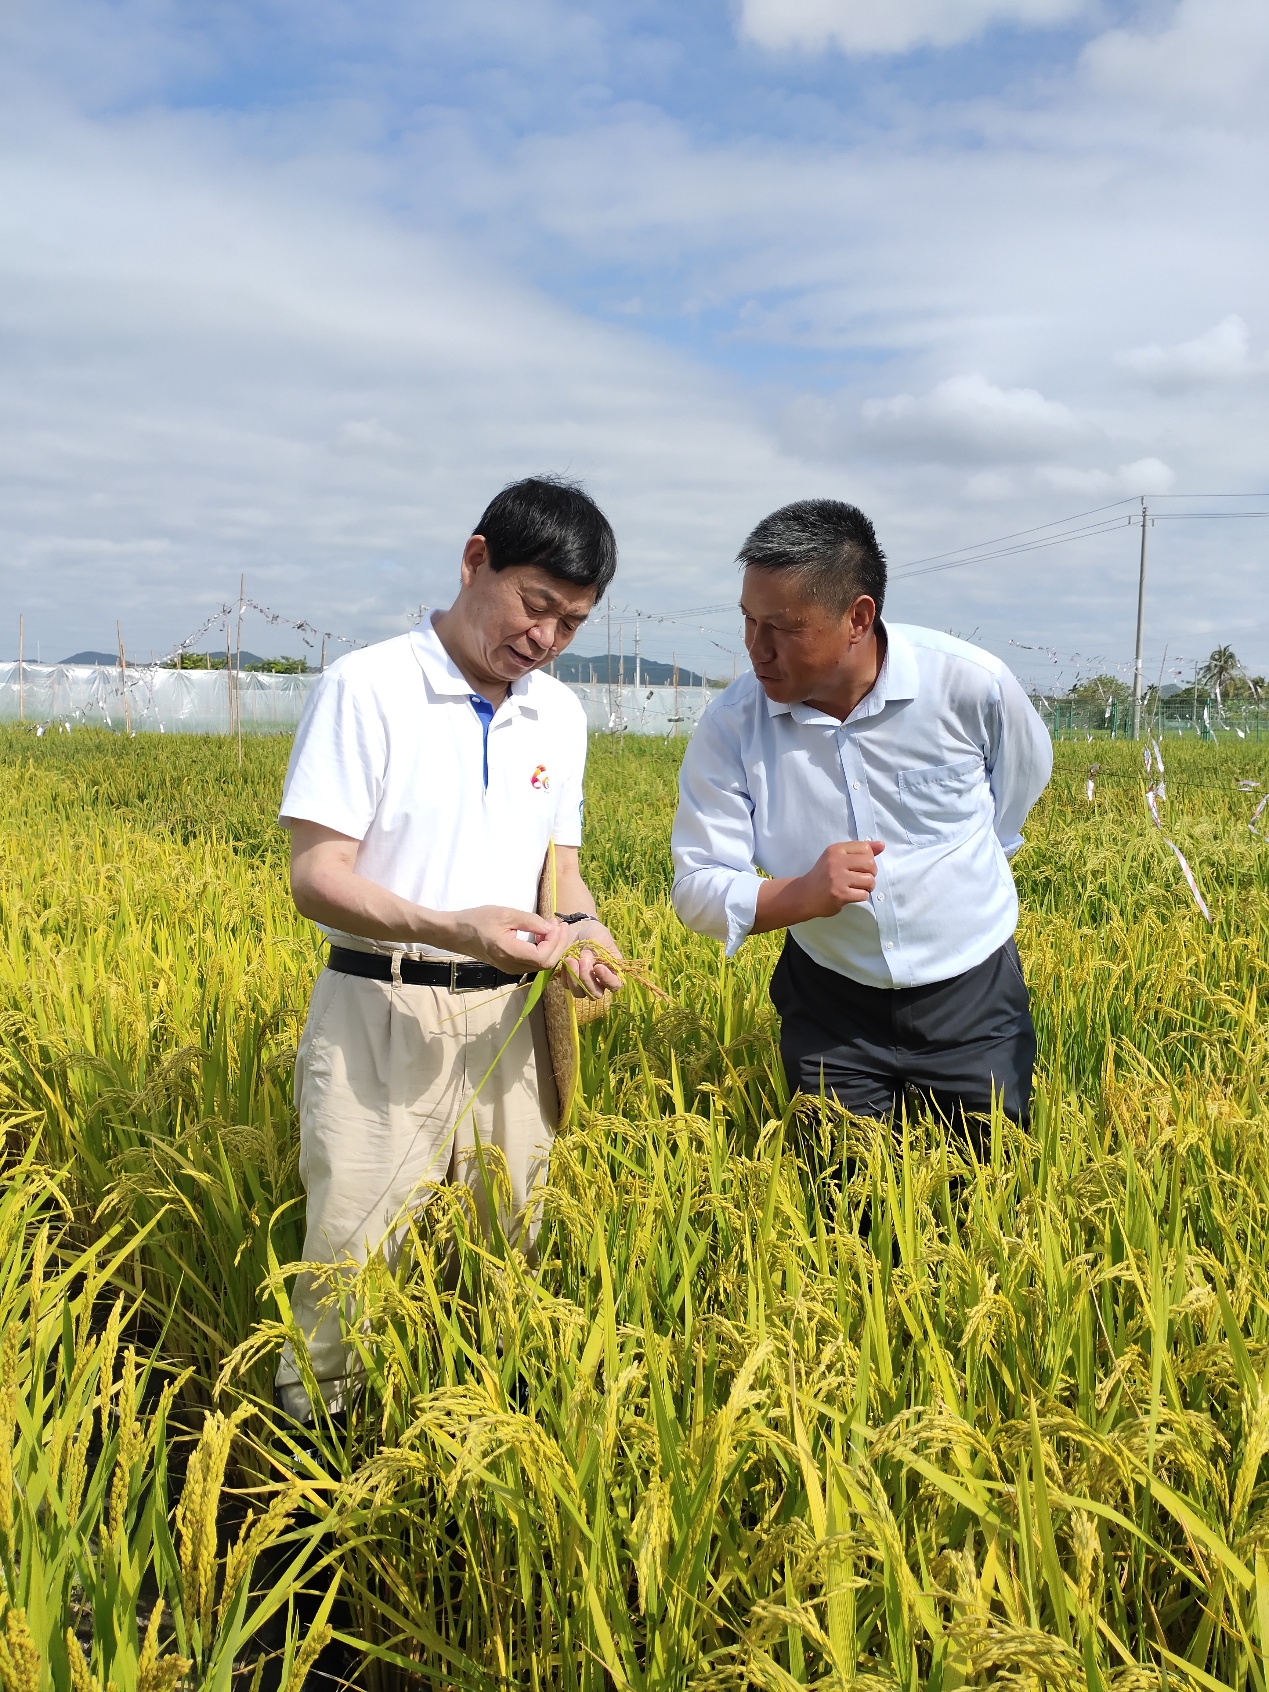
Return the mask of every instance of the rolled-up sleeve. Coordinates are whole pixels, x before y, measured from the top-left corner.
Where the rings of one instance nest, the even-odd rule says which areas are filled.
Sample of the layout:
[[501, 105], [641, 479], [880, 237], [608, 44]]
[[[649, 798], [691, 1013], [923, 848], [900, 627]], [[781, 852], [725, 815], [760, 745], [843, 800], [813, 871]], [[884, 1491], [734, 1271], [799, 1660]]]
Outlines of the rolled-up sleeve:
[[728, 957], [735, 953], [753, 928], [761, 879], [754, 867], [753, 809], [738, 745], [728, 730], [728, 710], [716, 705], [706, 711], [686, 751], [679, 780], [680, 797], [671, 839], [675, 876], [672, 898], [677, 913], [686, 927], [723, 942]]
[[1008, 858], [1023, 845], [1022, 826], [1029, 811], [1046, 787], [1053, 767], [1052, 743], [1047, 729], [1017, 680], [1007, 671], [998, 677], [998, 692], [989, 733], [987, 769], [995, 808], [995, 831]]

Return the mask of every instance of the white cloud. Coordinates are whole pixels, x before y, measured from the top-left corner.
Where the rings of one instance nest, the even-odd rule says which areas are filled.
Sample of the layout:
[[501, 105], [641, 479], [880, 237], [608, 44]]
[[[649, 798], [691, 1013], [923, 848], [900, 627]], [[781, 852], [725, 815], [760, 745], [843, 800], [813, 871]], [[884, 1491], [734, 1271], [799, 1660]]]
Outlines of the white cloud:
[[[593, 322], [494, 267], [470, 241], [400, 225], [321, 167], [313, 174], [242, 157], [190, 121], [160, 115], [125, 124], [62, 121], [30, 151], [0, 150], [0, 337], [10, 367], [0, 393], [0, 577], [4, 598], [51, 649], [101, 645], [117, 615], [136, 650], [166, 650], [247, 577], [248, 592], [279, 610], [368, 638], [398, 631], [406, 607], [452, 593], [461, 542], [493, 490], [514, 476], [548, 468], [584, 476], [616, 522], [623, 550], [622, 600], [668, 605], [692, 572], [713, 569], [764, 510], [801, 490], [798, 476], [730, 381], [627, 331]], [[385, 556], [406, 566], [406, 581], [380, 571]]]
[[833, 45], [850, 54], [900, 54], [920, 46], [947, 47], [972, 40], [992, 25], [1003, 24], [1026, 28], [1045, 27], [1065, 22], [1085, 10], [1086, 0], [740, 0], [740, 33], [763, 48], [820, 50]]
[[1180, 0], [1161, 14], [1150, 7], [1145, 24], [1111, 29], [1091, 40], [1083, 55], [1083, 69], [1098, 91], [1156, 109], [1190, 113], [1207, 129], [1244, 126], [1250, 117], [1262, 129], [1265, 120], [1264, 83], [1269, 71], [1269, 8], [1260, 0]]
[[[625, 108], [583, 130], [536, 134], [505, 161], [486, 204], [504, 232], [523, 218], [523, 253], [546, 241], [555, 272], [621, 280], [608, 311], [634, 291], [624, 279], [635, 271], [646, 320], [680, 338], [732, 349], [739, 366], [753, 347], [753, 383], [774, 416], [785, 457], [806, 463], [806, 487], [857, 500], [873, 513], [897, 562], [1100, 502], [1174, 490], [1258, 487], [1269, 446], [1269, 415], [1259, 383], [1226, 384], [1207, 395], [1147, 389], [1116, 361], [1117, 350], [1153, 339], [1167, 347], [1173, 323], [1211, 324], [1238, 306], [1247, 315], [1269, 287], [1269, 246], [1261, 219], [1248, 215], [1247, 182], [1269, 179], [1269, 148], [1253, 123], [1217, 130], [1159, 103], [1107, 99], [1088, 74], [1051, 82], [1041, 98], [888, 107], [886, 126], [870, 126], [854, 140], [694, 132], [662, 110]], [[985, 635], [1029, 617], [1051, 639], [1064, 627], [1078, 646], [1090, 620], [1131, 653], [1131, 592], [1120, 595], [1121, 539], [1073, 546], [1058, 589], [1031, 561], [1010, 572], [1008, 589], [971, 571], [927, 578], [904, 614], [944, 626], [971, 602]], [[1151, 565], [1163, 595], [1183, 582], [1181, 536], [1222, 561], [1214, 580], [1226, 622], [1249, 623], [1248, 643], [1269, 653], [1269, 606], [1258, 586], [1258, 525], [1170, 525]], [[454, 176], [469, 193], [477, 172]]]
[[357, 453], [365, 453], [373, 456], [396, 455], [410, 450], [410, 442], [403, 436], [383, 426], [377, 418], [349, 420], [341, 425], [335, 437], [336, 450]]
[[1089, 431], [1065, 404], [1047, 399], [1033, 388], [1001, 389], [976, 372], [949, 377], [919, 397], [904, 393], [889, 398], [866, 401], [861, 409], [866, 429], [873, 438], [899, 453], [953, 463], [988, 459], [1031, 461], [1078, 441]]
[[[660, 609], [727, 596], [736, 541], [781, 499], [831, 491], [865, 506], [897, 563], [1144, 490], [1257, 486], [1269, 447], [1264, 386], [1236, 379], [1241, 345], [1231, 334], [1202, 356], [1231, 377], [1198, 384], [1175, 341], [1240, 309], [1249, 321], [1269, 286], [1269, 246], [1246, 184], [1269, 179], [1265, 125], [1253, 102], [1184, 101], [1185, 34], [1203, 10], [1158, 0], [1151, 31], [1103, 35], [1074, 74], [1012, 54], [998, 95], [962, 101], [923, 66], [910, 87], [902, 64], [855, 73], [864, 115], [759, 52], [688, 86], [661, 72], [635, 85], [617, 8], [580, 8], [564, 73], [538, 0], [530, 0], [535, 57], [518, 82], [513, 52], [490, 80], [472, 57], [455, 81], [418, 46], [377, 64], [393, 21], [413, 27], [428, 8], [342, 13], [355, 93], [322, 58], [343, 0], [320, 0], [305, 51], [322, 72], [300, 96], [199, 103], [169, 42], [191, 26], [148, 0], [121, 0], [97, 14], [122, 62], [139, 15], [154, 19], [134, 82], [125, 61], [79, 83], [94, 34], [74, 0], [62, 28], [81, 68], [0, 100], [0, 593], [46, 649], [107, 644], [117, 612], [132, 643], [162, 646], [247, 575], [256, 597], [367, 636], [390, 631], [405, 606], [449, 592], [456, 545], [493, 485], [529, 468], [584, 474], [616, 520], [624, 556], [615, 602]], [[1134, 561], [1120, 537], [1070, 548], [1060, 580], [1031, 560], [896, 585], [897, 616], [1006, 637], [1082, 640], [1091, 622], [1110, 647], [1131, 652]], [[1253, 524], [1203, 530], [1213, 614], [1269, 653]], [[909, 43], [981, 27], [989, 5], [810, 10], [790, 0], [781, 17], [849, 22]], [[1151, 555], [1160, 648], [1164, 607], [1184, 603], [1180, 542], [1193, 547], [1200, 526], [1162, 523]], [[1229, 0], [1205, 0], [1213, 20], [1244, 18], [1253, 61], [1264, 30]], [[1139, 49], [1161, 73], [1132, 79]], [[658, 41], [689, 51], [676, 21]]]
[[1215, 384], [1242, 382], [1254, 376], [1269, 374], [1269, 354], [1253, 356], [1248, 326], [1240, 316], [1233, 314], [1192, 340], [1170, 347], [1151, 344], [1120, 353], [1118, 363], [1124, 368], [1161, 389], [1184, 389]]
[[1016, 498], [1022, 490], [1014, 476], [1000, 471], [980, 471], [971, 476], [965, 484], [965, 496], [972, 501], [986, 503], [1002, 503]]
[[1114, 494], [1130, 496], [1168, 493], [1174, 486], [1176, 478], [1172, 469], [1158, 458], [1146, 457], [1120, 466], [1113, 473], [1097, 468], [1081, 468], [1059, 465], [1043, 465], [1036, 474], [1040, 484], [1062, 492], [1098, 496]]

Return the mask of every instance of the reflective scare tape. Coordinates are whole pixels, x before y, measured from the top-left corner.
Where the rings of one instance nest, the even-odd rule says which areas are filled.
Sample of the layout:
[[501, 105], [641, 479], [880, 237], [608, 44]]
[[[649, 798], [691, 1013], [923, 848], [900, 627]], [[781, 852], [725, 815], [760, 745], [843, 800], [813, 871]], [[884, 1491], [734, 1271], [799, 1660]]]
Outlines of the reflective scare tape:
[[1210, 912], [1199, 890], [1192, 872], [1183, 854], [1174, 842], [1165, 836], [1164, 841], [1173, 851], [1188, 885], [1197, 904], [1204, 917], [1210, 925], [1212, 920]]
[[1249, 829], [1260, 838], [1269, 840], [1269, 836], [1256, 826], [1259, 819], [1269, 805], [1269, 793], [1258, 803], [1248, 825]]
[[[1158, 808], [1158, 799], [1166, 799], [1163, 758], [1157, 740], [1144, 748], [1145, 771], [1148, 779], [1152, 772], [1152, 761], [1157, 764], [1159, 779], [1155, 785], [1147, 788], [1145, 797], [1153, 822], [1162, 834], [1162, 825]], [[1187, 884], [1202, 914], [1210, 925], [1212, 919], [1209, 909], [1201, 894], [1189, 865], [1179, 847], [1167, 836], [1163, 835], [1164, 842], [1174, 853]]]

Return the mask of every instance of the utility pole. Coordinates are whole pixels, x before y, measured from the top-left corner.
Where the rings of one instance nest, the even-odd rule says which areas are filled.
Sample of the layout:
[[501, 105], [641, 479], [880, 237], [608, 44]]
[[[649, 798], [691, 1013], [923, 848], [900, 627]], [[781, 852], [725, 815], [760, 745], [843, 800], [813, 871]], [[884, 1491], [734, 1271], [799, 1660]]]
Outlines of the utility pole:
[[20, 614], [20, 621], [18, 674], [19, 678], [19, 721], [25, 721], [24, 696], [24, 614]]
[[1143, 496], [1141, 514], [1141, 540], [1134, 671], [1132, 694], [1132, 733], [1134, 741], [1140, 738], [1142, 695], [1142, 680], [1144, 609], [1147, 553], [1148, 508]]
[[640, 650], [640, 627], [639, 614], [636, 610], [634, 662], [635, 666], [634, 675], [634, 685], [637, 692], [641, 686]]
[[607, 643], [606, 654], [607, 682], [607, 709], [611, 725], [613, 715], [612, 676], [612, 652], [611, 629], [612, 609], [610, 597], [607, 609]]

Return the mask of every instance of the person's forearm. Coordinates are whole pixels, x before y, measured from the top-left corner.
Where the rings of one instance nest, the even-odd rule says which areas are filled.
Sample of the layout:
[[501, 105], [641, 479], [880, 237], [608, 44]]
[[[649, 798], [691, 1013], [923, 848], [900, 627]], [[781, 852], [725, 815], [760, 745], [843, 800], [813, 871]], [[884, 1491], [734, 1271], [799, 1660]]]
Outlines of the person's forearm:
[[595, 947], [595, 952], [581, 951], [575, 960], [570, 958], [566, 966], [577, 979], [578, 984], [596, 997], [621, 986], [621, 976], [600, 960], [608, 954], [610, 965], [619, 954], [615, 941], [596, 913], [596, 903], [580, 873], [577, 849], [556, 848], [556, 909], [568, 915], [584, 911], [592, 920], [570, 926], [568, 931], [573, 941]]
[[292, 896], [300, 914], [322, 925], [365, 938], [409, 944], [425, 944], [448, 950], [463, 950], [458, 913], [436, 912], [411, 902], [350, 869], [327, 866], [310, 872], [292, 870]]
[[557, 855], [556, 878], [556, 904], [559, 911], [565, 913], [584, 912], [593, 917], [597, 917], [597, 905], [578, 869], [562, 861], [562, 855]]
[[868, 901], [876, 883], [876, 858], [885, 848], [881, 841], [841, 841], [828, 846], [809, 871], [799, 877], [765, 880], [759, 885], [754, 922], [749, 932], [760, 933], [794, 926], [816, 918], [836, 915], [846, 905]]
[[812, 913], [807, 909], [807, 896], [803, 876], [778, 879], [763, 879], [758, 892], [755, 920], [750, 932], [756, 935], [794, 926], [808, 919]]

